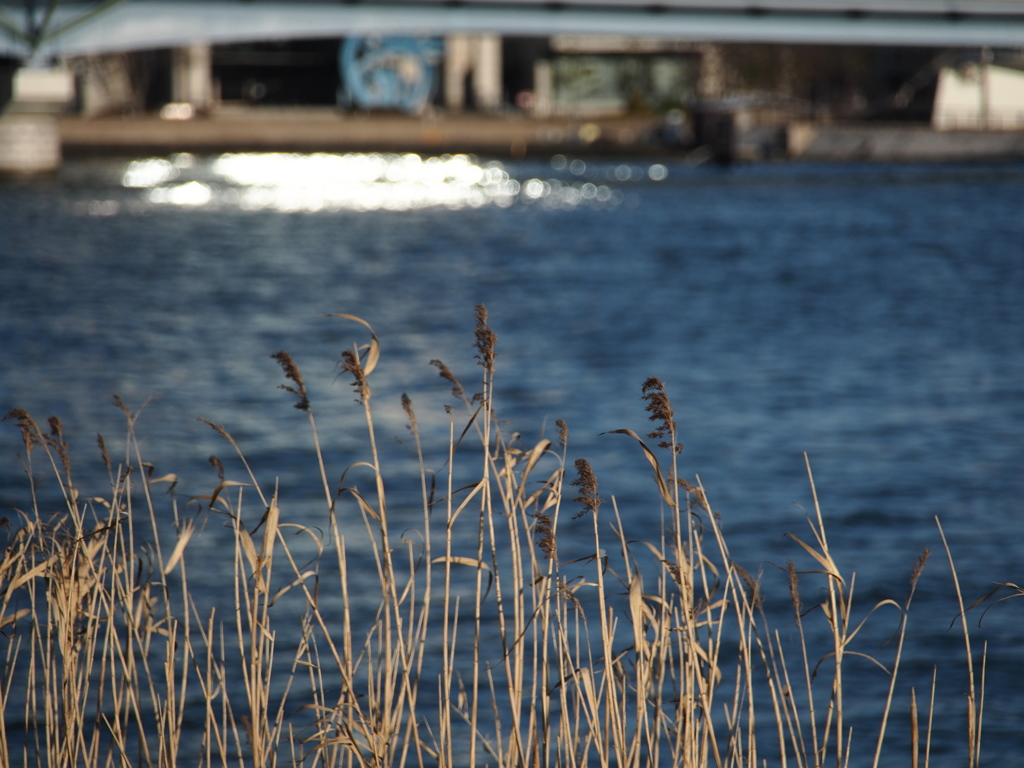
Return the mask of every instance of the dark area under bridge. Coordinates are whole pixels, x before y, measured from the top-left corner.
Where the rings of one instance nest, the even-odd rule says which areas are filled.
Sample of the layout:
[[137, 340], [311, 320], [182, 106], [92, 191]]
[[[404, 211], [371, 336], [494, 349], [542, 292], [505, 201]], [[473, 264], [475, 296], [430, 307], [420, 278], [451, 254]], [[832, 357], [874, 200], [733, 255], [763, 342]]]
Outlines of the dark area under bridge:
[[203, 0], [119, 0], [95, 3], [46, 3], [33, 0], [0, 0], [0, 56], [24, 59], [174, 47], [197, 41], [216, 44], [248, 41], [336, 37], [357, 35], [440, 34], [485, 32], [505, 35], [606, 34], [716, 42], [957, 47], [1024, 47], [1024, 0], [665, 0], [633, 2], [622, 0], [471, 0], [455, 3], [433, 0], [362, 0], [355, 2], [282, 1], [210, 2]]

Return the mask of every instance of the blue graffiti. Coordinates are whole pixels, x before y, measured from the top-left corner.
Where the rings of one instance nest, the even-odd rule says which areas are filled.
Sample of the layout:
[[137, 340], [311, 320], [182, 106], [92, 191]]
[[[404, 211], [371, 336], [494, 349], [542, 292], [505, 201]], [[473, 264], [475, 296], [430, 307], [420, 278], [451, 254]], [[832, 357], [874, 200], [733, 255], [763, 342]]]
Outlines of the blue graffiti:
[[378, 109], [392, 109], [414, 114], [422, 112], [433, 98], [437, 90], [438, 68], [444, 51], [440, 40], [407, 37], [369, 38], [350, 38], [344, 41], [339, 52], [339, 68], [342, 84], [339, 94], [339, 103], [343, 106], [369, 110]]

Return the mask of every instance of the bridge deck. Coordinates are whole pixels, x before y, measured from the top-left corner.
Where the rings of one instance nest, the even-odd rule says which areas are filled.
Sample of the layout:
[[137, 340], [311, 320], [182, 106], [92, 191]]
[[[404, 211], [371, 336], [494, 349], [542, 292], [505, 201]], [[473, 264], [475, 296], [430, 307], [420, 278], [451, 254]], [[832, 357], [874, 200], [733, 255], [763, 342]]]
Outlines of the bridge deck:
[[[475, 0], [363, 0], [357, 3], [291, 2], [284, 0], [127, 0], [78, 23], [93, 3], [59, 4], [36, 51], [43, 55], [67, 55], [172, 47], [199, 41], [214, 43], [379, 34], [491, 33], [543, 37], [563, 33], [643, 36], [703, 41], [945, 46], [956, 47], [1024, 47], [1024, 0], [658, 0], [654, 2], [619, 0]], [[25, 0], [0, 0], [0, 55], [25, 55], [28, 43], [13, 33], [26, 15]], [[43, 24], [45, 4], [36, 3], [36, 25]]]

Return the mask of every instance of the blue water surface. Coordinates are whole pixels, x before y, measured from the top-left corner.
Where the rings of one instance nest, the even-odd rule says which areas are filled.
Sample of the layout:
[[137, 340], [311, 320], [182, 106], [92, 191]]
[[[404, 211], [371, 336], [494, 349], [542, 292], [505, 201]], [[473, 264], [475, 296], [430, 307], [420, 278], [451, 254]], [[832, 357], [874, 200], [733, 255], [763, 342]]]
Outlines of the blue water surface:
[[[914, 559], [926, 548], [934, 551], [914, 605], [909, 668], [929, 681], [933, 663], [945, 668], [940, 695], [950, 702], [951, 723], [934, 746], [933, 765], [962, 765], [966, 676], [949, 571], [935, 519], [942, 521], [969, 602], [1003, 581], [1020, 583], [1024, 546], [1024, 165], [764, 165], [729, 169], [565, 159], [505, 164], [510, 193], [501, 199], [361, 211], [342, 203], [321, 207], [244, 204], [243, 190], [213, 175], [210, 158], [187, 162], [199, 195], [186, 205], [120, 182], [128, 161], [69, 161], [60, 180], [0, 185], [0, 407], [62, 417], [82, 484], [106, 477], [93, 447], [98, 432], [115, 442], [125, 431], [112, 395], [143, 411], [137, 430], [157, 472], [176, 472], [182, 493], [208, 494], [218, 481], [206, 458], [232, 452], [197, 416], [226, 426], [258, 472], [291, 496], [300, 523], [322, 524], [323, 507], [305, 415], [295, 410], [272, 354], [285, 348], [303, 371], [329, 462], [339, 468], [365, 457], [365, 440], [354, 392], [336, 368], [341, 350], [368, 339], [360, 325], [323, 314], [349, 312], [370, 322], [382, 342], [382, 363], [371, 378], [381, 448], [419, 490], [399, 396], [411, 396], [435, 469], [445, 463], [450, 387], [428, 362], [441, 358], [474, 393], [481, 373], [473, 352], [474, 306], [485, 304], [498, 339], [495, 409], [528, 444], [553, 435], [557, 418], [569, 424], [569, 458], [588, 457], [607, 500], [614, 496], [630, 534], [641, 539], [658, 526], [661, 514], [649, 467], [633, 440], [608, 430], [650, 431], [639, 389], [648, 376], [661, 377], [671, 398], [683, 441], [682, 472], [703, 483], [739, 563], [776, 581], [788, 558], [812, 566], [785, 533], [811, 537], [804, 517], [814, 511], [803, 453], [808, 455], [836, 559], [856, 575], [865, 607], [888, 595], [902, 600]], [[1024, 601], [1008, 601], [972, 619], [975, 646], [990, 642], [983, 763], [1021, 766], [1024, 689], [1016, 681], [1023, 662]], [[17, 458], [21, 438], [8, 422], [0, 433], [0, 507], [28, 507], [28, 486]], [[421, 514], [412, 502], [409, 525]]]

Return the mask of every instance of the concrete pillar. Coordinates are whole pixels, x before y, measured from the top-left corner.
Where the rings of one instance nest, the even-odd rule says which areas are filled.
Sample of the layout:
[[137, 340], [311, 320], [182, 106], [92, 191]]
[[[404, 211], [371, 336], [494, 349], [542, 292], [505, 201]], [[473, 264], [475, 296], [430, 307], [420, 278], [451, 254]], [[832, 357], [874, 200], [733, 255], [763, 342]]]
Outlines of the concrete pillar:
[[60, 168], [62, 156], [60, 134], [56, 118], [53, 114], [6, 113], [0, 115], [0, 176], [29, 176], [53, 173]]
[[212, 48], [208, 43], [195, 43], [189, 46], [172, 50], [171, 84], [172, 102], [190, 104], [197, 112], [209, 109], [213, 105]]
[[59, 169], [62, 157], [61, 139], [56, 115], [65, 110], [73, 95], [73, 80], [70, 71], [63, 68], [41, 68], [25, 67], [15, 71], [11, 79], [9, 102], [0, 109], [0, 175], [13, 176], [27, 176], [53, 173]]
[[979, 106], [980, 124], [983, 129], [991, 128], [990, 110], [992, 101], [991, 96], [991, 80], [990, 73], [993, 56], [991, 49], [986, 46], [982, 48], [979, 58], [980, 82], [980, 102]]
[[721, 98], [725, 92], [725, 65], [721, 45], [710, 43], [700, 46], [700, 60], [698, 77], [697, 92], [698, 97], [705, 100]]
[[466, 107], [466, 78], [471, 66], [470, 51], [470, 39], [468, 35], [448, 35], [445, 42], [444, 79], [444, 100], [447, 110], [460, 111]]
[[797, 97], [797, 87], [798, 69], [795, 50], [790, 46], [782, 46], [779, 51], [779, 79], [777, 87], [778, 92], [787, 97]]
[[493, 34], [478, 36], [474, 41], [474, 65], [472, 77], [472, 84], [474, 95], [474, 101], [478, 109], [486, 111], [495, 111], [501, 107], [503, 91], [502, 74], [502, 41], [500, 36]]
[[[459, 111], [465, 109], [470, 98], [474, 107], [480, 110], [489, 111], [498, 109], [502, 102], [502, 41], [499, 35], [448, 35], [445, 44], [444, 80], [444, 101], [448, 110]], [[467, 83], [471, 91], [467, 94]]]
[[551, 61], [544, 59], [539, 59], [534, 63], [533, 76], [534, 106], [533, 110], [535, 115], [539, 117], [549, 117], [553, 111], [553, 75]]

